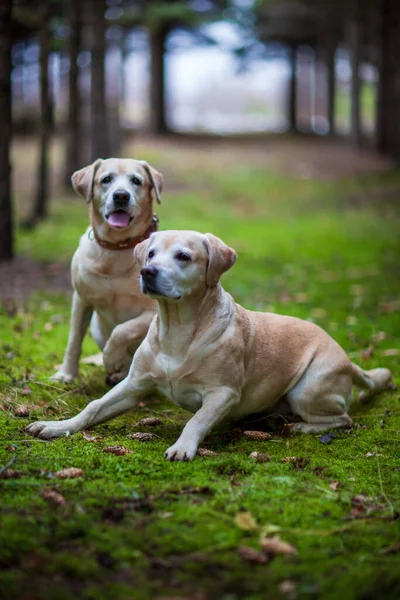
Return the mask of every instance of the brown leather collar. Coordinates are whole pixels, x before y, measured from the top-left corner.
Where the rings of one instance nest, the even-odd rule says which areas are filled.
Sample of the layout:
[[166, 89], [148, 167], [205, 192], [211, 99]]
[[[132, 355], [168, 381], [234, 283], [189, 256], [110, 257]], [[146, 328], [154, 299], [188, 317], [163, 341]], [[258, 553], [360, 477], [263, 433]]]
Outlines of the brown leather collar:
[[154, 213], [152, 218], [152, 222], [148, 229], [140, 236], [132, 238], [128, 238], [120, 242], [115, 243], [104, 240], [98, 237], [94, 229], [89, 231], [89, 238], [91, 237], [91, 233], [93, 233], [93, 236], [97, 243], [102, 247], [109, 250], [119, 251], [133, 248], [140, 243], [146, 239], [149, 238], [152, 233], [158, 231], [158, 227], [159, 221], [158, 216]]

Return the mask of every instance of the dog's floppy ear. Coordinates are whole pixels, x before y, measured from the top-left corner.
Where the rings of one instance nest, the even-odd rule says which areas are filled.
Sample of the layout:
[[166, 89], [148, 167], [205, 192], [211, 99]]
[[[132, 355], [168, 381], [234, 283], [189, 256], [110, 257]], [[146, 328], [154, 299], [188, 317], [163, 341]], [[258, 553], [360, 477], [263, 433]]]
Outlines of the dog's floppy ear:
[[213, 287], [217, 285], [222, 274], [231, 268], [235, 264], [237, 257], [236, 252], [217, 237], [212, 234], [208, 233], [205, 236], [205, 242], [209, 258], [206, 276], [206, 283], [208, 287]]
[[151, 166], [145, 161], [140, 161], [147, 173], [150, 179], [151, 187], [154, 191], [157, 202], [161, 205], [161, 194], [163, 183], [163, 175]]
[[148, 238], [143, 241], [134, 247], [134, 257], [137, 261], [141, 269], [144, 266], [146, 258], [147, 252], [148, 243], [150, 238]]
[[93, 190], [94, 178], [97, 170], [102, 163], [102, 159], [97, 159], [95, 162], [73, 173], [72, 178], [71, 176], [72, 185], [75, 191], [88, 202], [92, 201], [93, 194]]

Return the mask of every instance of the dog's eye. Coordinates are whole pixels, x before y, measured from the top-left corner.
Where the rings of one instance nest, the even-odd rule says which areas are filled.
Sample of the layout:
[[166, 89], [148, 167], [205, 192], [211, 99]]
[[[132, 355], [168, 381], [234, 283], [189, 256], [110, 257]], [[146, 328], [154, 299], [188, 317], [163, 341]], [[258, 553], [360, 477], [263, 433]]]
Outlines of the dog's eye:
[[136, 185], [140, 186], [142, 183], [142, 182], [139, 178], [135, 177], [131, 177], [133, 178], [131, 180], [134, 185]]
[[102, 181], [103, 184], [107, 184], [111, 182], [112, 179], [111, 176], [107, 176], [103, 178]]
[[149, 250], [148, 257], [150, 259], [154, 257], [154, 252], [152, 249], [150, 252]]
[[189, 262], [191, 261], [191, 257], [187, 254], [183, 252], [181, 252], [177, 254], [176, 257], [177, 260], [183, 262]]

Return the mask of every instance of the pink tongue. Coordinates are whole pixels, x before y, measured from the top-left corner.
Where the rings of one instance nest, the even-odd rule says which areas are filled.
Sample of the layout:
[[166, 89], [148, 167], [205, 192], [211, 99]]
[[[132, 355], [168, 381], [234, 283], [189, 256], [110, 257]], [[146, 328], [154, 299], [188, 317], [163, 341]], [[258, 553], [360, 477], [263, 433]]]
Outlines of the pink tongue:
[[130, 216], [124, 211], [120, 210], [122, 211], [117, 211], [110, 214], [108, 218], [108, 222], [111, 226], [116, 227], [122, 227], [120, 228], [127, 227], [129, 224]]

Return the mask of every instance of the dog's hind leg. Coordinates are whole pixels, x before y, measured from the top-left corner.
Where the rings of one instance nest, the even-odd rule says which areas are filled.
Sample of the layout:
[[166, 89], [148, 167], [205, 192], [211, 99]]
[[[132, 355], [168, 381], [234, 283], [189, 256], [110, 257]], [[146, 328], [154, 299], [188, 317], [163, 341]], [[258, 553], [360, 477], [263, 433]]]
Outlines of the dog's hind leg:
[[[107, 337], [104, 333], [102, 329], [96, 312], [94, 312], [91, 319], [90, 324], [90, 333], [92, 337], [102, 351], [107, 342]], [[103, 352], [98, 353], [82, 359], [82, 363], [87, 364], [98, 366], [103, 366]]]
[[351, 426], [352, 420], [347, 413], [348, 402], [351, 393], [352, 377], [349, 365], [340, 365], [326, 371], [326, 364], [320, 364], [316, 363], [310, 366], [295, 387], [287, 393], [287, 400], [294, 414], [298, 415], [304, 421], [293, 424], [293, 429], [302, 431], [306, 433], [318, 433], [327, 429]]
[[154, 312], [150, 311], [146, 311], [136, 318], [116, 326], [113, 330], [104, 348], [103, 356], [105, 369], [107, 373], [107, 383], [114, 385], [126, 377], [135, 352], [147, 334], [151, 322], [154, 316]]

